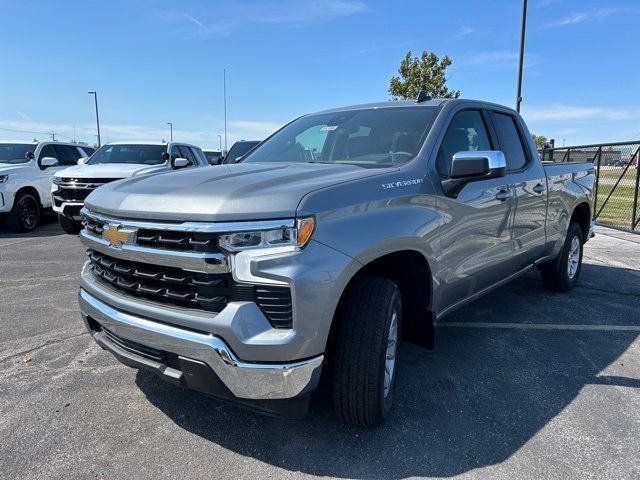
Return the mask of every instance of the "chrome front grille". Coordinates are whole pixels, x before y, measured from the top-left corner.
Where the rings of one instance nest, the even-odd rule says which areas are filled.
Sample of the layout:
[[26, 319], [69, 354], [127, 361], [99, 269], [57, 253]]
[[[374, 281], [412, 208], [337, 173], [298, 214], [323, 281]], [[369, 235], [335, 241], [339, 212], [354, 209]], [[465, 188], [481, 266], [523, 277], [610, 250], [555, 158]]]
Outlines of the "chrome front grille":
[[59, 183], [57, 183], [58, 189], [53, 195], [54, 199], [63, 202], [83, 202], [92, 191], [105, 184], [118, 180], [119, 178], [108, 179], [88, 178], [83, 179], [75, 178], [69, 178], [65, 177], [60, 179]]
[[87, 254], [90, 260], [90, 268], [94, 276], [110, 286], [130, 294], [150, 300], [172, 305], [215, 312], [221, 311], [229, 301], [241, 299], [248, 300], [253, 300], [253, 287], [235, 284], [230, 274], [208, 274], [189, 272], [181, 269], [141, 263], [119, 259], [93, 250], [88, 250]]
[[[135, 244], [141, 247], [175, 251], [189, 252], [188, 251], [207, 253], [223, 253], [218, 246], [218, 233], [200, 232], [185, 230], [180, 231], [174, 230], [165, 230], [158, 228], [146, 228], [142, 227], [137, 229]], [[109, 222], [105, 220], [89, 217], [85, 217], [85, 228], [90, 234], [101, 237], [105, 227]]]
[[[80, 235], [82, 242], [88, 247], [89, 269], [97, 283], [117, 290], [128, 295], [171, 306], [196, 309], [211, 312], [220, 312], [231, 301], [251, 301], [257, 305], [274, 328], [292, 328], [293, 314], [291, 292], [289, 286], [243, 284], [236, 282], [231, 274], [230, 257], [218, 247], [218, 237], [221, 233], [246, 229], [247, 224], [233, 223], [220, 224], [191, 222], [179, 223], [164, 223], [119, 219], [90, 212], [85, 207], [82, 211], [85, 228]], [[122, 244], [117, 232], [129, 232]]]

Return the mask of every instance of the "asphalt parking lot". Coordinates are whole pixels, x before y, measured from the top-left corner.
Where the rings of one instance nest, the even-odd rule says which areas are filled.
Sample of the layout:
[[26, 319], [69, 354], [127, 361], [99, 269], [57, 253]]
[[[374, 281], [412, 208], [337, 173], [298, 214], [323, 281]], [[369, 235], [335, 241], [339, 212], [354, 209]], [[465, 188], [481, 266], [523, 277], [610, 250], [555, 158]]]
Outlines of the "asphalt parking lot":
[[77, 237], [67, 236], [53, 222], [24, 237], [0, 232], [0, 478], [190, 478], [297, 478], [302, 477], [377, 478], [446, 477], [503, 479], [524, 478], [640, 478], [640, 236], [602, 229], [587, 245], [580, 286], [567, 295], [546, 292], [534, 273], [453, 314], [438, 330], [437, 347], [433, 353], [405, 343], [402, 351], [394, 416], [382, 428], [367, 430], [345, 427], [333, 419], [329, 402], [321, 393], [314, 398], [310, 416], [303, 420], [286, 420], [263, 416], [164, 383], [153, 376], [119, 365], [112, 356], [98, 348], [84, 331], [76, 302], [78, 273], [85, 256]]

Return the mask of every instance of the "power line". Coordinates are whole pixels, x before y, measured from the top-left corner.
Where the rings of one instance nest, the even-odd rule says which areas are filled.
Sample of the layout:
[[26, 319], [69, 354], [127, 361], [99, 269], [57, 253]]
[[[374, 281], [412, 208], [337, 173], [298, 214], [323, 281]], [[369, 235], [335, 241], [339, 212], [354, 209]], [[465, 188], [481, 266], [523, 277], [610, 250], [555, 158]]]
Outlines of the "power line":
[[47, 135], [52, 136], [55, 141], [55, 136], [62, 137], [72, 141], [74, 141], [74, 139], [65, 135], [53, 132], [47, 132], [33, 131], [17, 129], [12, 129], [0, 127], [0, 130], [5, 131], [16, 133], [25, 133], [32, 134]]

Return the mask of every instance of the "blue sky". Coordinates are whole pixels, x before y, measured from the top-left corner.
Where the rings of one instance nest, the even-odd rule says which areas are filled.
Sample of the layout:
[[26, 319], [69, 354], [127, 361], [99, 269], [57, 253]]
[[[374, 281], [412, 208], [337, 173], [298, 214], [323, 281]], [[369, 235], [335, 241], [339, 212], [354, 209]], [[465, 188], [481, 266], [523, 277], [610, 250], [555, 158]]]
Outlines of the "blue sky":
[[[13, 131], [57, 132], [61, 139], [75, 135], [80, 140], [94, 142], [95, 118], [90, 90], [98, 90], [103, 140], [160, 139], [169, 137], [167, 122], [174, 123], [174, 138], [210, 147], [218, 146], [218, 135], [223, 133], [222, 69], [227, 68], [228, 144], [240, 138], [261, 139], [297, 115], [337, 106], [388, 99], [388, 82], [407, 50], [428, 50], [451, 56], [453, 64], [449, 71], [449, 87], [461, 90], [463, 97], [489, 100], [513, 106], [515, 94], [521, 1], [337, 0], [97, 1], [54, 1], [0, 0], [0, 139], [45, 139], [48, 135]], [[523, 114], [533, 132], [566, 141], [567, 145], [640, 138], [640, 1], [529, 0]]]

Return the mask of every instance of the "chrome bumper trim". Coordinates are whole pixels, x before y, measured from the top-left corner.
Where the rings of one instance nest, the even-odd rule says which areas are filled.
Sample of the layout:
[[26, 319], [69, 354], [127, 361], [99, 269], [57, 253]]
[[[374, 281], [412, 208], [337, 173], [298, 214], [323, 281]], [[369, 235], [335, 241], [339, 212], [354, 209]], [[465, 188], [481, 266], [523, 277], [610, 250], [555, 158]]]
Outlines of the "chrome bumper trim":
[[135, 245], [125, 245], [118, 247], [111, 246], [107, 240], [89, 234], [83, 229], [80, 233], [80, 240], [84, 245], [101, 253], [125, 260], [156, 265], [179, 268], [183, 270], [204, 273], [228, 273], [230, 269], [227, 256], [220, 253], [185, 252], [143, 247]]
[[[156, 322], [116, 310], [81, 289], [79, 295], [79, 299], [82, 316], [85, 320], [89, 317], [119, 336], [139, 344], [174, 353], [207, 364], [234, 395], [241, 399], [263, 400], [292, 398], [315, 389], [319, 381], [324, 355], [302, 361], [275, 364], [267, 363], [249, 363], [239, 360], [222, 339], [214, 336], [195, 332]], [[90, 331], [97, 343], [101, 342], [100, 332]], [[165, 374], [176, 377], [175, 369], [167, 368]]]

